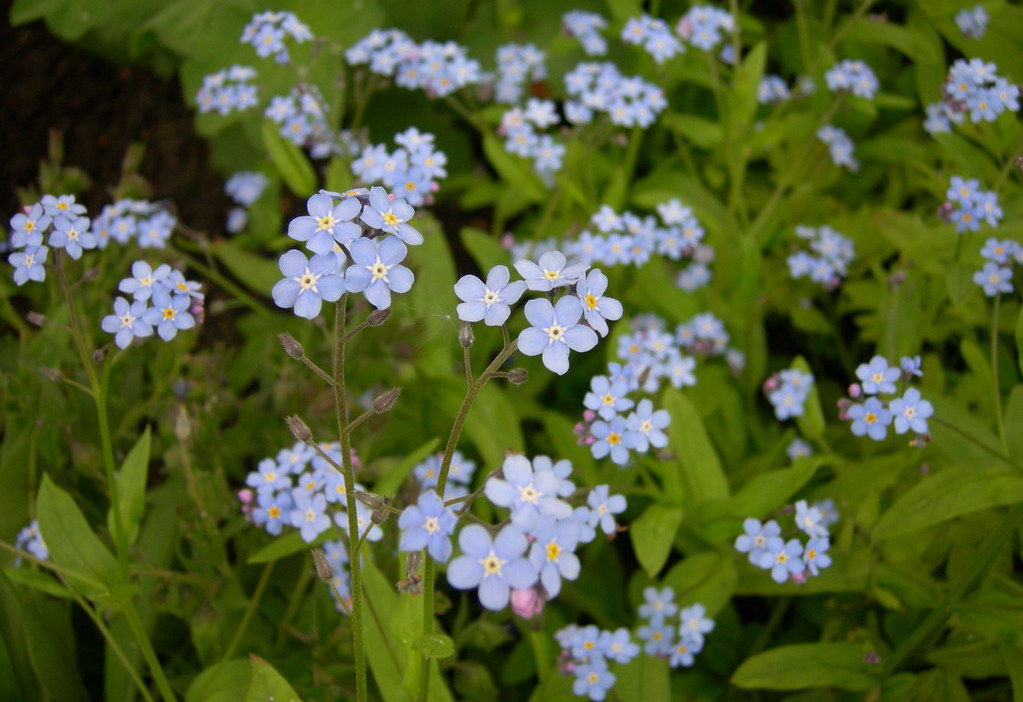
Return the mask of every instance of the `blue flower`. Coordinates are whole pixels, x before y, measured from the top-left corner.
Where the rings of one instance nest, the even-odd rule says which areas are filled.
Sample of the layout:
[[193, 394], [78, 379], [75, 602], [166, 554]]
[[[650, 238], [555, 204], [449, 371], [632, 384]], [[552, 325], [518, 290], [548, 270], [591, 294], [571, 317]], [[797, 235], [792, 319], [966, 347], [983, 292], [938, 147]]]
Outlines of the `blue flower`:
[[[43, 540], [37, 520], [33, 520], [30, 524], [20, 530], [16, 537], [15, 547], [28, 552], [40, 560], [47, 560], [49, 556], [48, 549]], [[20, 557], [15, 560], [15, 566], [20, 565]]]
[[608, 332], [607, 320], [614, 321], [620, 319], [623, 313], [623, 308], [620, 302], [616, 299], [604, 296], [608, 283], [607, 277], [598, 269], [593, 269], [578, 281], [576, 293], [582, 304], [584, 316], [588, 324], [602, 336], [606, 336]]
[[13, 278], [15, 283], [20, 286], [29, 281], [43, 282], [45, 278], [45, 269], [43, 265], [46, 259], [48, 251], [47, 246], [34, 246], [30, 245], [21, 251], [16, 251], [8, 256], [9, 263], [15, 267]]
[[600, 631], [595, 625], [589, 625], [584, 627], [576, 627], [571, 636], [567, 646], [573, 658], [580, 660], [584, 660], [592, 657], [599, 656], [599, 647]]
[[139, 301], [134, 301], [130, 304], [124, 297], [117, 297], [114, 302], [114, 314], [104, 317], [101, 323], [101, 328], [105, 331], [115, 335], [115, 344], [120, 348], [125, 349], [135, 337], [147, 337], [153, 333], [153, 327], [143, 320], [146, 310], [146, 303]]
[[606, 376], [598, 375], [591, 378], [591, 391], [584, 396], [583, 404], [587, 408], [594, 411], [605, 420], [609, 420], [617, 414], [633, 407], [634, 402], [626, 396], [630, 389], [628, 383], [624, 380], [619, 379], [612, 382]]
[[826, 537], [828, 533], [826, 526], [823, 523], [823, 516], [819, 509], [814, 506], [809, 506], [805, 500], [796, 501], [796, 508], [795, 521], [798, 528], [807, 534], [812, 537]]
[[550, 515], [540, 517], [532, 533], [534, 539], [529, 555], [529, 559], [538, 572], [540, 582], [550, 599], [555, 598], [560, 592], [562, 578], [569, 580], [577, 580], [580, 570], [580, 562], [574, 551], [578, 543], [579, 533], [578, 525], [569, 517], [559, 521]]
[[460, 320], [471, 322], [484, 321], [487, 326], [502, 326], [510, 315], [510, 305], [516, 303], [526, 289], [526, 283], [522, 281], [509, 282], [510, 274], [507, 266], [499, 265], [490, 269], [485, 283], [473, 275], [466, 275], [460, 278], [454, 286], [454, 292], [463, 302], [457, 306], [457, 313]]
[[466, 485], [470, 484], [476, 468], [475, 462], [468, 460], [458, 451], [454, 451], [449, 465], [448, 480], [449, 485], [455, 483]]
[[143, 313], [142, 321], [155, 327], [159, 336], [165, 341], [169, 341], [175, 337], [178, 330], [186, 330], [195, 327], [195, 320], [188, 310], [190, 305], [190, 298], [185, 295], [171, 295], [162, 290], [157, 290], [152, 297], [152, 306]]
[[904, 375], [907, 380], [913, 376], [922, 377], [923, 373], [921, 369], [922, 365], [921, 357], [919, 355], [914, 357], [903, 357], [900, 362], [901, 368]]
[[779, 537], [774, 537], [768, 540], [767, 547], [756, 564], [762, 568], [770, 570], [772, 579], [780, 584], [788, 580], [791, 574], [798, 574], [804, 571], [805, 565], [800, 556], [803, 551], [803, 545], [796, 539], [791, 539], [786, 543]]
[[572, 515], [572, 507], [557, 497], [561, 479], [556, 476], [553, 470], [541, 470], [534, 472], [533, 467], [528, 459], [520, 455], [508, 455], [502, 466], [503, 478], [491, 477], [487, 481], [483, 490], [488, 499], [496, 505], [510, 509], [512, 523], [523, 530], [533, 530], [542, 514], [565, 520]]
[[623, 627], [613, 631], [602, 631], [598, 643], [598, 648], [605, 657], [619, 663], [626, 664], [639, 654], [640, 646], [632, 641], [631, 632]]
[[267, 458], [259, 462], [256, 471], [249, 473], [245, 483], [259, 492], [267, 492], [272, 493], [287, 490], [292, 486], [290, 474], [286, 470], [282, 470], [278, 462], [273, 459]]
[[447, 562], [452, 552], [450, 536], [454, 531], [457, 520], [452, 510], [446, 507], [435, 491], [431, 490], [420, 495], [417, 504], [406, 506], [398, 520], [398, 526], [401, 531], [399, 551], [416, 551], [426, 548], [433, 559], [441, 563]]
[[628, 418], [627, 423], [628, 429], [632, 437], [633, 448], [640, 453], [645, 453], [651, 445], [658, 449], [667, 446], [668, 438], [663, 431], [670, 423], [670, 414], [665, 410], [654, 411], [652, 402], [648, 399], [644, 399], [639, 402], [636, 410]]
[[894, 427], [897, 434], [903, 434], [911, 429], [918, 434], [925, 434], [928, 430], [927, 418], [933, 414], [933, 407], [931, 403], [922, 399], [919, 391], [915, 388], [908, 388], [903, 397], [892, 400], [889, 405], [889, 409], [894, 419]]
[[668, 655], [673, 645], [674, 637], [674, 630], [672, 625], [666, 623], [661, 619], [656, 619], [641, 627], [637, 631], [637, 636], [646, 643], [642, 648], [646, 654], [654, 656]]
[[400, 240], [409, 245], [417, 245], [423, 243], [423, 238], [420, 232], [407, 223], [414, 215], [414, 210], [405, 200], [398, 198], [391, 201], [385, 190], [380, 187], [373, 187], [370, 191], [368, 204], [363, 208], [361, 220], [371, 227], [397, 236]]
[[320, 534], [330, 527], [330, 519], [326, 514], [326, 500], [323, 494], [319, 493], [310, 495], [300, 492], [294, 495], [294, 509], [290, 513], [290, 521], [292, 526], [300, 529], [302, 538], [307, 543], [311, 543]]
[[794, 461], [799, 458], [812, 455], [812, 449], [808, 443], [801, 439], [797, 438], [790, 443], [786, 449], [786, 453], [790, 459]]
[[271, 291], [275, 304], [283, 308], [293, 308], [295, 315], [312, 320], [319, 314], [324, 300], [331, 302], [337, 301], [346, 290], [345, 280], [340, 275], [338, 258], [335, 254], [315, 255], [309, 259], [299, 250], [291, 249], [279, 258], [279, 268], [285, 278], [274, 285]]
[[596, 532], [594, 526], [596, 524], [592, 511], [587, 507], [581, 506], [575, 508], [571, 518], [577, 523], [579, 530], [579, 543], [591, 543], [596, 538]]
[[42, 235], [51, 222], [51, 217], [45, 214], [41, 204], [37, 203], [26, 212], [21, 212], [13, 216], [10, 221], [10, 226], [12, 230], [11, 245], [15, 248], [22, 248], [26, 246], [37, 247], [41, 245], [43, 240]]
[[771, 539], [779, 536], [781, 532], [780, 526], [776, 521], [771, 520], [763, 524], [758, 519], [748, 518], [743, 523], [744, 533], [735, 540], [735, 547], [737, 551], [748, 554], [750, 563], [756, 565], [766, 551], [768, 543]]
[[620, 416], [615, 416], [608, 422], [601, 420], [594, 421], [590, 428], [591, 435], [596, 439], [590, 446], [592, 455], [599, 460], [610, 454], [612, 461], [620, 465], [625, 465], [628, 461], [628, 449], [634, 445], [634, 435], [627, 429], [626, 419]]
[[576, 282], [585, 270], [585, 264], [578, 264], [568, 265], [565, 256], [559, 251], [549, 251], [540, 256], [538, 264], [525, 259], [515, 262], [514, 267], [524, 279], [529, 289], [544, 292], [550, 291], [557, 287], [568, 286]]
[[54, 221], [54, 230], [50, 235], [48, 243], [55, 248], [63, 248], [71, 258], [76, 260], [80, 258], [84, 249], [92, 249], [97, 247], [97, 241], [95, 235], [89, 231], [90, 221], [87, 217], [74, 217], [58, 216]]
[[664, 622], [666, 618], [674, 616], [678, 609], [674, 601], [675, 593], [672, 588], [666, 587], [660, 590], [654, 587], [648, 587], [643, 590], [644, 603], [638, 609], [639, 616], [648, 620], [653, 624], [658, 625]]
[[[257, 506], [252, 512], [252, 521], [258, 525], [264, 525], [267, 532], [275, 536], [280, 534], [284, 525], [290, 521], [284, 517], [293, 505], [291, 495], [287, 492], [274, 493], [271, 491], [259, 491], [257, 498]], [[306, 538], [307, 542], [312, 540]]]
[[1003, 267], [993, 262], [986, 262], [981, 270], [974, 273], [973, 279], [976, 284], [982, 287], [986, 296], [993, 297], [1001, 293], [1009, 293], [1013, 291], [1012, 276], [1012, 270], [1008, 267]]
[[706, 608], [701, 604], [697, 603], [681, 610], [680, 615], [679, 635], [683, 639], [697, 642], [702, 646], [704, 635], [712, 631], [715, 625], [714, 621], [706, 616]]
[[1001, 264], [1007, 263], [1015, 253], [1019, 245], [1015, 242], [1011, 240], [1000, 241], [994, 238], [988, 238], [979, 254], [986, 259]]
[[598, 523], [606, 535], [613, 534], [618, 530], [614, 515], [624, 512], [627, 505], [625, 496], [619, 495], [609, 495], [609, 485], [598, 485], [591, 490], [587, 497], [587, 503], [590, 510], [590, 525], [595, 527]]
[[121, 292], [133, 295], [134, 300], [145, 301], [150, 298], [154, 290], [171, 272], [170, 265], [162, 264], [154, 271], [147, 262], [139, 260], [132, 264], [132, 277], [121, 280], [118, 287]]
[[805, 389], [797, 388], [789, 384], [784, 384], [769, 394], [768, 398], [774, 408], [776, 416], [780, 421], [793, 417], [802, 416], [807, 393]]
[[225, 192], [238, 204], [244, 207], [251, 207], [269, 184], [269, 180], [263, 173], [256, 171], [241, 171], [233, 174], [225, 183]]
[[831, 564], [831, 559], [827, 552], [830, 546], [828, 538], [815, 538], [808, 541], [804, 550], [802, 558], [811, 574], [815, 576], [819, 574], [819, 569], [828, 568]]
[[607, 663], [603, 658], [594, 657], [587, 663], [575, 667], [573, 672], [576, 676], [572, 689], [574, 694], [578, 696], [586, 696], [591, 700], [598, 702], [605, 699], [606, 694], [616, 681], [616, 676], [608, 670]]
[[351, 220], [359, 215], [362, 205], [358, 199], [353, 197], [344, 198], [335, 205], [330, 194], [319, 193], [310, 197], [307, 202], [307, 209], [310, 215], [297, 217], [290, 222], [287, 235], [298, 241], [305, 242], [307, 247], [316, 254], [327, 254], [335, 251], [335, 242], [347, 246], [361, 235], [361, 228]]
[[[372, 520], [372, 512], [369, 507], [360, 502], [356, 502], [356, 527], [360, 538], [364, 538], [371, 542], [376, 542], [383, 538], [383, 530], [376, 524]], [[347, 512], [343, 511], [339, 511], [334, 514], [335, 523], [344, 531], [348, 532], [349, 526]], [[356, 489], [365, 490], [362, 486], [356, 484]]]
[[866, 400], [864, 404], [853, 404], [848, 411], [848, 417], [854, 421], [851, 428], [854, 435], [859, 436], [867, 435], [871, 438], [879, 441], [885, 438], [887, 431], [887, 426], [892, 423], [892, 414], [877, 398], [871, 397]]
[[81, 204], [76, 202], [75, 196], [68, 194], [57, 197], [46, 193], [42, 198], [40, 203], [48, 216], [56, 218], [58, 216], [79, 216], [86, 214], [86, 208]]
[[350, 247], [350, 252], [354, 265], [349, 266], [345, 273], [345, 283], [351, 292], [363, 292], [367, 300], [379, 309], [389, 308], [391, 303], [391, 292], [404, 293], [410, 290], [414, 281], [414, 275], [409, 269], [401, 264], [407, 254], [407, 247], [396, 237], [387, 236], [377, 243], [368, 239], [357, 239]]
[[518, 337], [518, 348], [524, 355], [531, 356], [542, 355], [543, 364], [553, 372], [562, 375], [569, 369], [569, 349], [581, 352], [589, 351], [597, 344], [597, 336], [591, 328], [578, 324], [583, 312], [581, 303], [574, 297], [565, 296], [559, 299], [555, 306], [545, 299], [533, 299], [525, 304], [525, 315], [531, 326], [523, 330]]
[[538, 574], [534, 566], [524, 556], [529, 544], [524, 534], [514, 525], [505, 526], [493, 540], [482, 526], [472, 524], [463, 528], [459, 535], [459, 545], [463, 553], [449, 564], [447, 575], [449, 583], [458, 590], [477, 588], [481, 605], [490, 610], [501, 610], [507, 605], [511, 588], [522, 589], [531, 587], [537, 582]]
[[569, 479], [572, 472], [572, 467], [571, 462], [566, 459], [562, 459], [556, 462], [552, 461], [550, 457], [543, 455], [534, 457], [532, 463], [534, 472], [550, 470], [559, 478], [560, 482], [557, 492], [558, 497], [571, 497], [575, 491], [575, 484]]
[[855, 369], [856, 376], [860, 379], [864, 393], [870, 395], [882, 393], [892, 393], [896, 392], [895, 382], [899, 379], [900, 373], [899, 368], [889, 367], [886, 359], [879, 355], [875, 355], [868, 364], [861, 364]]
[[683, 638], [670, 648], [671, 653], [669, 663], [671, 667], [676, 667], [680, 666], [687, 667], [694, 665], [694, 656], [702, 650], [702, 641], [691, 638]]

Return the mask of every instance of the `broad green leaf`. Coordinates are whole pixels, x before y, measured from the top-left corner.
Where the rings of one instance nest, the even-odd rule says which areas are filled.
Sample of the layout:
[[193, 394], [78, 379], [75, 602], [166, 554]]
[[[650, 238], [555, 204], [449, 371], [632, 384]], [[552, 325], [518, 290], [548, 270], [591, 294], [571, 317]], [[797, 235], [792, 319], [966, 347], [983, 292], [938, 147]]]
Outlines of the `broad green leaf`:
[[925, 477], [901, 496], [883, 515], [874, 529], [874, 538], [886, 539], [914, 532], [964, 514], [996, 506], [1012, 504], [1023, 500], [1023, 475], [1005, 466], [997, 465], [978, 467], [970, 465], [957, 465]]
[[104, 597], [119, 581], [117, 560], [94, 533], [71, 496], [53, 483], [48, 475], [44, 476], [37, 500], [37, 512], [41, 535], [48, 548], [51, 560], [68, 571], [67, 580], [72, 587], [90, 598]]
[[847, 33], [848, 38], [868, 43], [877, 43], [886, 45], [903, 53], [918, 63], [927, 64], [938, 64], [943, 63], [944, 59], [938, 47], [932, 44], [922, 33], [907, 26], [903, 26], [887, 21], [873, 21], [865, 19], [861, 19], [851, 25]]
[[391, 495], [396, 493], [414, 467], [435, 451], [440, 442], [440, 437], [434, 437], [426, 442], [385, 471], [374, 485], [374, 492], [383, 495]]
[[483, 137], [483, 149], [488, 161], [502, 179], [509, 185], [532, 202], [541, 202], [549, 196], [539, 177], [534, 173], [526, 160], [507, 152], [501, 142], [495, 137], [489, 134]]
[[631, 525], [629, 530], [637, 560], [651, 578], [656, 577], [667, 560], [677, 531], [682, 522], [683, 514], [682, 508], [653, 504]]
[[72, 595], [62, 584], [49, 574], [25, 567], [11, 567], [4, 569], [4, 573], [11, 581], [21, 584], [49, 595], [61, 598], [70, 599]]
[[762, 518], [782, 506], [810, 480], [819, 467], [825, 463], [826, 456], [812, 456], [797, 459], [790, 468], [769, 471], [753, 477], [736, 493], [726, 500], [711, 502], [701, 506], [698, 511], [702, 522], [708, 519], [730, 517], [734, 519], [743, 519], [747, 517]]
[[263, 297], [269, 298], [271, 289], [282, 278], [276, 260], [264, 257], [242, 248], [229, 239], [218, 242], [211, 247], [214, 254], [234, 276], [239, 281], [246, 287]]
[[[816, 439], [823, 434], [825, 422], [818, 393], [818, 384], [815, 380], [806, 398], [802, 415], [796, 417], [796, 421], [801, 433], [807, 438]], [[792, 367], [804, 373], [812, 374], [809, 365], [802, 356], [798, 356], [793, 360]]]
[[765, 70], [767, 54], [767, 43], [762, 41], [756, 44], [746, 55], [736, 73], [736, 78], [731, 99], [733, 110], [729, 116], [735, 129], [743, 132], [747, 131], [752, 122], [758, 104], [757, 99], [758, 86]]
[[[138, 536], [139, 526], [145, 510], [145, 495], [148, 473], [151, 439], [150, 428], [147, 426], [143, 434], [130, 451], [116, 476], [121, 519], [125, 534], [122, 541], [125, 546], [133, 544]], [[117, 539], [115, 516], [112, 507], [108, 514], [108, 527]]]
[[[465, 432], [472, 440], [488, 465], [495, 467], [501, 465], [508, 449], [523, 451], [525, 447], [518, 416], [504, 389], [494, 383], [488, 383], [478, 394], [465, 423]], [[500, 431], [495, 431], [495, 427], [500, 427]]]
[[856, 644], [844, 642], [801, 644], [784, 646], [757, 654], [743, 662], [733, 675], [731, 681], [733, 685], [745, 689], [796, 690], [808, 688], [831, 687], [858, 692], [870, 689], [880, 682], [868, 671], [867, 665], [863, 662], [864, 650]]
[[316, 176], [308, 159], [300, 148], [279, 134], [279, 125], [269, 120], [264, 120], [262, 124], [262, 138], [268, 154], [273, 164], [284, 182], [295, 196], [305, 199], [316, 193]]
[[251, 679], [246, 697], [246, 702], [302, 702], [285, 678], [278, 673], [268, 662], [252, 654], [251, 659]]
[[437, 659], [449, 657], [455, 653], [454, 643], [448, 635], [434, 633], [424, 635], [412, 642], [411, 647], [413, 650], [421, 652], [424, 657]]
[[20, 599], [24, 612], [23, 623], [29, 657], [41, 685], [51, 699], [63, 702], [85, 702], [90, 699], [77, 668], [75, 650], [75, 638], [71, 623], [69, 608], [64, 604], [57, 605], [51, 600], [47, 600], [36, 592]]
[[671, 701], [670, 670], [666, 658], [641, 655], [626, 665], [613, 665], [613, 671], [617, 678], [614, 688], [614, 693], [621, 702], [667, 702]]
[[703, 604], [712, 618], [731, 598], [737, 585], [738, 575], [732, 554], [723, 555], [716, 552], [704, 552], [688, 556], [670, 569], [664, 578], [663, 584], [674, 588], [679, 606], [688, 606], [696, 603]]
[[185, 702], [239, 702], [243, 691], [248, 691], [252, 677], [252, 665], [248, 659], [233, 659], [219, 663], [204, 670], [196, 676], [189, 686], [185, 694]]
[[679, 391], [669, 387], [663, 393], [662, 406], [670, 413], [669, 440], [668, 449], [675, 454], [678, 467], [688, 490], [687, 499], [694, 503], [727, 497], [729, 492], [727, 480], [716, 452], [708, 437], [699, 413], [691, 400]]
[[247, 562], [252, 565], [276, 560], [310, 549], [328, 539], [330, 532], [329, 530], [311, 543], [304, 542], [299, 531], [290, 531], [284, 535], [276, 538], [269, 544], [250, 556]]
[[471, 227], [462, 227], [460, 235], [462, 243], [473, 257], [479, 267], [484, 277], [493, 266], [500, 265], [509, 265], [510, 255], [497, 238], [482, 230]]
[[999, 649], [1009, 674], [1012, 685], [1013, 693], [1013, 702], [1023, 702], [1023, 650], [1016, 647], [1005, 645], [1000, 645]]
[[919, 675], [907, 697], [903, 698], [908, 702], [929, 702], [939, 700], [946, 702], [970, 702], [971, 698], [962, 681], [957, 674], [950, 670], [943, 668], [935, 668]]
[[719, 144], [722, 140], [723, 129], [719, 123], [695, 115], [672, 113], [662, 117], [662, 122], [669, 128], [675, 131], [685, 140], [699, 147], [706, 149], [712, 148]]

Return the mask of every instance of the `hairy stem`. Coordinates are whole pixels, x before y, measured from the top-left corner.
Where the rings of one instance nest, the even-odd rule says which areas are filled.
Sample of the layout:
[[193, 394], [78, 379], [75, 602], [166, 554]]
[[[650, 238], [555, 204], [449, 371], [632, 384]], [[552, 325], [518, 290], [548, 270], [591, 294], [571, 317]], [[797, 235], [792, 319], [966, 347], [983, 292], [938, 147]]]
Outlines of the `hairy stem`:
[[990, 336], [990, 342], [991, 364], [993, 384], [993, 401], [1000, 443], [1003, 455], [1008, 455], [1008, 451], [1003, 416], [999, 378], [998, 355], [999, 314], [1001, 293], [997, 293], [995, 297], [993, 308]]

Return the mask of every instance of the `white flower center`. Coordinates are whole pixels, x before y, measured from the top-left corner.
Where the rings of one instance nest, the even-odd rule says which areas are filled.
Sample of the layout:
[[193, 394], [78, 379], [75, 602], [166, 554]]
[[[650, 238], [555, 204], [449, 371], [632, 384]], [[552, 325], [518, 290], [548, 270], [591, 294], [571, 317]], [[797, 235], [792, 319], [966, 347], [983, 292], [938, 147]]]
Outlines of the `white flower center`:
[[317, 219], [317, 231], [325, 231], [332, 232], [334, 226], [338, 221], [333, 216], [331, 212]]
[[549, 338], [549, 343], [553, 343], [563, 341], [565, 328], [553, 322], [550, 327], [544, 329]]
[[388, 280], [388, 272], [392, 266], [387, 266], [381, 262], [381, 261], [378, 257], [375, 263], [366, 267], [371, 273], [373, 281], [382, 280], [386, 283]]
[[133, 325], [134, 319], [129, 313], [127, 313], [119, 318], [122, 326], [123, 327], [129, 327], [129, 328]]
[[307, 266], [303, 275], [294, 279], [300, 286], [303, 291], [308, 291], [317, 292], [317, 286], [316, 284], [320, 276], [313, 274]]
[[439, 519], [436, 517], [426, 517], [423, 527], [427, 533], [432, 535], [440, 530]]
[[524, 486], [519, 487], [519, 496], [522, 501], [535, 504], [539, 498], [544, 494], [539, 491], [530, 483]]
[[487, 557], [481, 560], [480, 562], [483, 567], [485, 576], [490, 575], [500, 575], [505, 561], [501, 559], [491, 550]]
[[498, 301], [498, 294], [490, 289], [486, 289], [484, 295], [481, 299], [488, 307]]
[[639, 424], [639, 431], [644, 434], [649, 433], [653, 428], [651, 420], [645, 419]]

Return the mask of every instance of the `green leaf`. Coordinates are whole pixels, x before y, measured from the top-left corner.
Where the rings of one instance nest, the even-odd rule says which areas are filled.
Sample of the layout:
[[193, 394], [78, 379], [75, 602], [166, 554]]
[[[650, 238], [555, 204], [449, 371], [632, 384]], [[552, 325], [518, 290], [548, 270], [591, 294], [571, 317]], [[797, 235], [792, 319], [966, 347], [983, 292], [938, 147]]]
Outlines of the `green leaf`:
[[669, 702], [671, 698], [670, 671], [667, 659], [645, 655], [640, 655], [628, 664], [614, 666], [614, 673], [617, 677], [614, 687], [614, 693], [621, 702]]
[[1004, 422], [1006, 427], [1015, 428], [1006, 432], [1007, 446], [1010, 458], [1018, 464], [1023, 464], [1023, 430], [1018, 429], [1023, 427], [1023, 384], [1017, 384], [1011, 392], [1006, 407]]
[[442, 634], [426, 634], [416, 639], [411, 645], [413, 650], [421, 652], [424, 657], [438, 659], [450, 657], [455, 651], [454, 643], [450, 637]]
[[12, 567], [4, 569], [4, 573], [10, 580], [52, 596], [68, 599], [72, 596], [67, 589], [51, 576], [43, 572], [24, 567]]
[[316, 185], [316, 176], [308, 159], [299, 147], [279, 134], [279, 126], [270, 120], [264, 120], [262, 124], [262, 138], [270, 158], [282, 179], [294, 195], [302, 199], [306, 199], [315, 193]]
[[683, 519], [682, 508], [653, 504], [632, 524], [629, 531], [637, 559], [650, 577], [654, 579], [663, 567], [669, 555], [675, 535]]
[[69, 584], [76, 590], [93, 599], [105, 596], [119, 581], [117, 561], [107, 548], [94, 533], [71, 496], [53, 483], [48, 475], [44, 476], [37, 500], [37, 512], [41, 535], [48, 548], [51, 560], [68, 571], [66, 577]]
[[20, 600], [24, 612], [23, 623], [29, 658], [43, 689], [50, 698], [62, 702], [86, 702], [89, 698], [76, 665], [75, 639], [68, 607], [63, 605], [55, 606], [53, 602], [34, 593]]
[[918, 63], [928, 64], [943, 63], [944, 59], [940, 47], [933, 44], [920, 32], [906, 26], [902, 26], [886, 21], [874, 21], [863, 19], [851, 24], [847, 34], [848, 38], [867, 43], [879, 43], [900, 51]]
[[1018, 364], [1022, 372], [1023, 370], [1023, 307], [1021, 307], [1015, 330], [1015, 338], [1018, 356]]
[[509, 252], [503, 247], [498, 239], [485, 231], [471, 227], [462, 227], [460, 234], [462, 243], [472, 256], [484, 274], [496, 265], [507, 265], [510, 260]]
[[246, 697], [246, 702], [302, 702], [285, 678], [278, 673], [267, 661], [251, 654], [251, 679]]
[[671, 113], [663, 116], [661, 121], [669, 128], [676, 132], [685, 140], [701, 148], [710, 149], [721, 143], [723, 136], [723, 128], [718, 122], [709, 120], [695, 115]]
[[230, 240], [224, 240], [218, 242], [211, 247], [214, 254], [234, 276], [239, 281], [246, 287], [264, 297], [269, 297], [272, 288], [281, 278], [277, 262], [241, 248], [238, 244]]
[[204, 670], [196, 676], [187, 689], [185, 696], [185, 702], [238, 702], [242, 690], [248, 690], [252, 676], [252, 666], [249, 660], [243, 659], [233, 659], [219, 663]]
[[487, 134], [483, 139], [483, 150], [488, 161], [503, 180], [532, 202], [541, 202], [549, 196], [540, 178], [535, 174], [526, 160], [507, 152], [501, 142], [494, 135]]
[[951, 467], [924, 478], [900, 497], [885, 513], [878, 522], [874, 530], [874, 538], [885, 539], [908, 534], [961, 515], [996, 506], [1016, 503], [1023, 500], [1023, 474], [1000, 465], [980, 467], [963, 465]]
[[[125, 533], [121, 541], [124, 546], [132, 545], [138, 537], [139, 525], [145, 512], [145, 496], [151, 445], [150, 428], [147, 426], [143, 434], [126, 457], [116, 478], [120, 508], [120, 517]], [[113, 508], [108, 513], [108, 526], [116, 541], [118, 537]]]
[[269, 544], [250, 556], [247, 562], [252, 565], [277, 560], [296, 553], [310, 549], [326, 540], [330, 534], [329, 530], [311, 543], [307, 543], [303, 540], [299, 531], [291, 531], [284, 535], [277, 538]]
[[[823, 434], [825, 422], [817, 388], [816, 380], [811, 387], [804, 404], [804, 410], [802, 415], [795, 418], [801, 433], [807, 438], [816, 439]], [[809, 365], [802, 356], [798, 356], [793, 360], [792, 368], [813, 375]]]
[[863, 661], [864, 651], [856, 644], [844, 642], [831, 642], [783, 646], [755, 655], [743, 662], [733, 675], [731, 681], [733, 685], [744, 689], [795, 690], [808, 688], [831, 687], [853, 691], [866, 691], [879, 683], [868, 671]]
[[681, 607], [697, 603], [703, 604], [711, 618], [726, 605], [734, 593], [738, 580], [738, 573], [731, 552], [726, 555], [708, 551], [689, 556], [671, 568], [664, 577], [663, 584], [673, 587]]
[[[465, 422], [465, 432], [472, 440], [488, 465], [495, 467], [501, 465], [508, 448], [520, 451], [526, 449], [520, 426], [520, 419], [505, 391], [496, 384], [490, 383], [481, 389]], [[495, 431], [495, 427], [500, 427], [500, 431]]]
[[761, 41], [747, 53], [737, 71], [734, 88], [731, 92], [731, 103], [733, 110], [729, 116], [734, 128], [746, 131], [752, 123], [758, 104], [757, 97], [758, 87], [766, 66], [767, 50], [766, 42]]
[[669, 449], [676, 455], [676, 462], [689, 491], [688, 498], [694, 503], [727, 497], [729, 492], [728, 483], [716, 452], [707, 434], [700, 416], [691, 400], [679, 391], [669, 387], [664, 392], [662, 406], [670, 413], [671, 421], [669, 428]]
[[726, 500], [708, 503], [702, 506], [699, 512], [702, 522], [715, 517], [730, 517], [736, 519], [742, 519], [748, 517], [761, 518], [782, 506], [810, 480], [816, 471], [827, 459], [823, 456], [811, 456], [797, 459], [790, 468], [770, 471], [753, 477], [734, 495]]
[[440, 442], [440, 437], [434, 437], [410, 453], [393, 466], [387, 469], [374, 484], [374, 492], [383, 495], [391, 495], [396, 493], [414, 467], [432, 453]]

